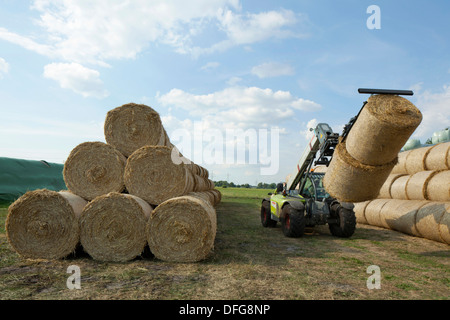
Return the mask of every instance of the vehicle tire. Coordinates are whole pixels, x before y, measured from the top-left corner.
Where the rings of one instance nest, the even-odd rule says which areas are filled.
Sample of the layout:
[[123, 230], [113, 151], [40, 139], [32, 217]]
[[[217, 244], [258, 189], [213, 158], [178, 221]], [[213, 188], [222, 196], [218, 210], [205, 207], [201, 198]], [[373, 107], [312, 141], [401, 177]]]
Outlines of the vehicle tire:
[[263, 201], [261, 207], [261, 222], [264, 228], [265, 227], [275, 227], [278, 221], [271, 219], [270, 206], [268, 201]]
[[339, 206], [337, 214], [333, 215], [332, 218], [335, 218], [339, 221], [336, 223], [329, 223], [329, 229], [332, 235], [339, 237], [347, 238], [353, 235], [356, 228], [356, 218], [355, 214], [353, 210], [346, 209], [340, 206]]
[[303, 236], [305, 229], [305, 221], [304, 210], [294, 209], [289, 203], [283, 207], [283, 217], [281, 220], [281, 224], [284, 235], [288, 237], [299, 237]]

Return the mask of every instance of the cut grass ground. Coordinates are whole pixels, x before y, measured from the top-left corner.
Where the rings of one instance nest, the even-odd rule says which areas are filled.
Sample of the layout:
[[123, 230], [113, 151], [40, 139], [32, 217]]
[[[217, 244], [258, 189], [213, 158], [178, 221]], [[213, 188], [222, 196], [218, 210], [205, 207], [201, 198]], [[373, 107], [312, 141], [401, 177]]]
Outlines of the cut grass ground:
[[[302, 238], [285, 238], [279, 225], [274, 228], [262, 228], [259, 215], [261, 199], [271, 190], [226, 188], [220, 189], [223, 195], [222, 201], [217, 208], [218, 227], [214, 252], [207, 260], [197, 263], [169, 263], [145, 256], [126, 263], [105, 263], [94, 260], [81, 252], [64, 260], [48, 261], [24, 260], [15, 253], [7, 241], [4, 226], [7, 213], [7, 206], [0, 207], [0, 299], [202, 299], [209, 300], [222, 299], [289, 299], [293, 300], [300, 299], [449, 299], [450, 285], [450, 246], [429, 240], [410, 236], [393, 231], [359, 224], [355, 233], [349, 240], [332, 237], [327, 226], [321, 226], [307, 232]], [[81, 271], [81, 290], [69, 290], [65, 284], [69, 275], [66, 269], [71, 265], [78, 265]], [[378, 265], [381, 271], [381, 289], [368, 289], [366, 283], [370, 275], [366, 272], [369, 265]]]

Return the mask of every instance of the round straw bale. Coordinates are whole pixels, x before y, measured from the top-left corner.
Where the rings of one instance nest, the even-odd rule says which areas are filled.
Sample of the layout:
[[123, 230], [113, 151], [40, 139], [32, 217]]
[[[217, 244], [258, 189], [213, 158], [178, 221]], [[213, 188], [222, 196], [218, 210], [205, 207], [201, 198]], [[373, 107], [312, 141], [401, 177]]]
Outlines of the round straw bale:
[[364, 164], [371, 165], [382, 165], [390, 162], [397, 158], [398, 153], [418, 126], [422, 120], [422, 113], [410, 101], [400, 96], [392, 95], [372, 95], [368, 100], [358, 117], [347, 137], [347, 149], [349, 154], [358, 161]]
[[101, 261], [109, 261], [122, 262], [131, 260], [142, 253], [147, 243], [145, 231], [145, 226], [152, 210], [152, 208], [149, 204], [135, 196], [131, 195], [112, 192], [98, 197], [91, 201], [84, 209], [80, 218], [80, 241], [83, 248], [93, 259]]
[[440, 236], [443, 240], [445, 243], [450, 244], [450, 204], [446, 202], [445, 208], [445, 212], [441, 218], [439, 225], [439, 228]]
[[427, 156], [425, 160], [425, 165], [428, 170], [446, 170], [450, 169], [450, 142], [446, 142], [444, 143], [440, 143], [435, 145], [430, 151]]
[[426, 186], [426, 193], [429, 200], [436, 201], [450, 201], [450, 170], [445, 170], [441, 171], [434, 171], [435, 173], [429, 180]]
[[427, 193], [427, 186], [432, 177], [438, 173], [438, 171], [420, 171], [410, 176], [409, 180], [407, 181], [406, 188], [406, 193], [407, 199], [412, 200], [430, 200]]
[[421, 236], [416, 227], [416, 215], [418, 210], [423, 206], [429, 202], [425, 200], [408, 200], [390, 199], [390, 203], [385, 205], [387, 206], [382, 209], [381, 215], [383, 220], [381, 224], [387, 225], [391, 229], [411, 235], [417, 236]]
[[125, 185], [128, 192], [141, 198], [153, 205], [157, 205], [171, 198], [179, 196], [193, 191], [192, 174], [190, 170], [186, 167], [184, 163], [176, 164], [171, 160], [171, 148], [163, 146], [144, 146], [133, 153], [127, 160], [124, 176]]
[[[212, 181], [199, 175], [194, 175], [195, 183], [194, 191], [198, 192], [203, 191], [205, 191], [213, 188], [214, 186], [213, 182]], [[210, 183], [212, 182], [212, 184]]]
[[406, 161], [407, 157], [412, 150], [407, 150], [409, 151], [404, 151], [399, 153], [398, 156], [398, 162], [394, 167], [391, 172], [391, 174], [408, 174], [407, 170], [406, 169]]
[[391, 190], [391, 186], [394, 181], [398, 178], [402, 176], [404, 176], [407, 174], [393, 174], [391, 173], [383, 184], [380, 190], [380, 192], [378, 196], [378, 198], [383, 198], [387, 199], [392, 198], [390, 190]]
[[187, 194], [187, 196], [191, 196], [202, 200], [208, 203], [213, 206], [214, 206], [214, 196], [207, 191], [203, 191], [205, 192], [191, 192]]
[[171, 262], [196, 262], [207, 258], [213, 248], [216, 234], [217, 225], [216, 214], [214, 208], [206, 202], [191, 196], [182, 196], [167, 200], [158, 206], [152, 213], [146, 227], [147, 239], [150, 250], [158, 259]]
[[371, 201], [366, 205], [366, 207], [364, 213], [365, 218], [367, 222], [367, 224], [374, 226], [380, 227], [384, 227], [384, 226], [381, 221], [381, 218], [380, 213], [384, 205], [389, 202], [390, 199], [376, 199]]
[[347, 202], [360, 202], [373, 199], [377, 197], [381, 188], [391, 171], [397, 160], [396, 158], [392, 162], [379, 166], [375, 166], [365, 165], [360, 163], [347, 153], [345, 141], [341, 141], [336, 148], [328, 169], [324, 177], [323, 181], [326, 191], [333, 197], [339, 200]]
[[354, 203], [354, 210], [356, 218], [356, 221], [357, 223], [368, 224], [368, 223], [365, 217], [365, 210], [367, 206], [371, 200], [369, 200], [367, 201]]
[[84, 142], [75, 147], [70, 153], [69, 156], [64, 164], [63, 175], [66, 186], [71, 192], [80, 196], [87, 200], [91, 200], [100, 195], [112, 192], [122, 192], [125, 187], [123, 177], [126, 159], [119, 151], [110, 145], [102, 142]]
[[406, 170], [409, 175], [412, 175], [418, 172], [425, 171], [427, 170], [426, 167], [425, 161], [427, 157], [428, 154], [434, 146], [429, 146], [427, 147], [423, 147], [411, 150], [410, 151], [407, 156], [405, 166]]
[[222, 196], [220, 191], [216, 189], [212, 189], [207, 192], [209, 192], [213, 194], [214, 196], [214, 200], [215, 198], [214, 203], [215, 203], [214, 206], [217, 206], [221, 201], [221, 196]]
[[408, 181], [409, 180], [411, 176], [409, 175], [403, 175], [394, 180], [392, 184], [391, 183], [390, 192], [391, 198], [394, 199], [407, 200], [408, 198], [406, 192], [406, 188]]
[[75, 250], [79, 242], [80, 231], [79, 228], [79, 217], [87, 201], [82, 198], [67, 191], [58, 192], [45, 189], [40, 189], [27, 192], [9, 206], [5, 226], [8, 241], [16, 252], [25, 258], [38, 259], [57, 259], [64, 258]]
[[416, 228], [420, 235], [424, 238], [441, 242], [445, 242], [440, 233], [439, 228], [441, 220], [446, 211], [445, 207], [450, 204], [450, 203], [440, 202], [430, 202], [425, 205], [418, 210], [416, 216]]
[[163, 127], [159, 114], [152, 108], [143, 104], [129, 103], [113, 109], [107, 112], [104, 127], [104, 134], [107, 143], [112, 145], [128, 158], [131, 154], [136, 150], [145, 145], [168, 145], [168, 137]]

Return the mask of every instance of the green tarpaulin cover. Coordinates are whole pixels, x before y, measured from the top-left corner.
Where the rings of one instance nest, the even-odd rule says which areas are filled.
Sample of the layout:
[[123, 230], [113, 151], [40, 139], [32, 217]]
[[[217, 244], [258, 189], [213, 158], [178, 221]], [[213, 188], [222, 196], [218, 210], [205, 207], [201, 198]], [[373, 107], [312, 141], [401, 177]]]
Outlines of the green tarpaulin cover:
[[63, 177], [63, 171], [64, 165], [56, 163], [49, 163], [43, 160], [29, 160], [1, 157], [0, 158], [0, 202], [12, 202], [28, 191], [45, 188], [51, 190], [58, 191], [67, 189]]

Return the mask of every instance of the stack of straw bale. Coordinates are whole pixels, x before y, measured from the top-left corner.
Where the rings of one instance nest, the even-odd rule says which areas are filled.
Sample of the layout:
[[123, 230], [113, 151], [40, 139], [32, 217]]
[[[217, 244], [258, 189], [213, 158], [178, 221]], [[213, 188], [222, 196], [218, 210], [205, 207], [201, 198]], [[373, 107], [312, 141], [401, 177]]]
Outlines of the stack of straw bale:
[[381, 188], [377, 199], [355, 203], [355, 211], [357, 222], [395, 230], [411, 235], [450, 244], [450, 141], [399, 153], [398, 157], [399, 161], [390, 174]]
[[221, 202], [221, 193], [214, 186], [207, 169], [181, 156], [170, 140], [157, 112], [150, 107], [142, 104], [129, 103], [111, 110], [107, 113], [104, 128], [105, 142], [84, 142], [75, 147], [70, 153], [64, 165], [63, 175], [68, 190], [57, 192], [44, 189], [27, 192], [10, 206], [6, 223], [7, 237], [13, 248], [23, 257], [35, 259], [62, 259], [81, 246], [93, 259], [103, 261], [128, 261], [142, 254], [147, 245], [159, 260], [193, 262], [205, 259], [212, 250], [216, 232], [216, 216], [215, 207]]
[[412, 103], [403, 97], [392, 95], [372, 95], [362, 109], [350, 132], [345, 139], [340, 139], [324, 178], [324, 185], [328, 193], [333, 197], [345, 202], [361, 202], [376, 198], [383, 184], [398, 161], [397, 156], [400, 150], [420, 123], [422, 119], [422, 114]]

